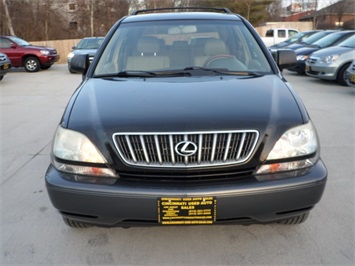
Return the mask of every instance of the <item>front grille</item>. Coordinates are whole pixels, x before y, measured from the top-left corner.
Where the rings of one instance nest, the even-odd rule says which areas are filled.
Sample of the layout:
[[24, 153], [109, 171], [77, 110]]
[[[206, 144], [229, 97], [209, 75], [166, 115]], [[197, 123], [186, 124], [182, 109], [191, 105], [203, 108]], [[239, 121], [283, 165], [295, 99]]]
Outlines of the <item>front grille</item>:
[[311, 64], [315, 64], [318, 60], [320, 58], [311, 57], [308, 59], [308, 63]]
[[255, 148], [259, 134], [257, 130], [245, 130], [241, 131], [196, 132], [168, 133], [117, 133], [113, 135], [113, 140], [120, 155], [125, 162], [130, 165], [149, 167], [175, 167], [186, 168], [203, 167], [244, 163], [249, 159]]

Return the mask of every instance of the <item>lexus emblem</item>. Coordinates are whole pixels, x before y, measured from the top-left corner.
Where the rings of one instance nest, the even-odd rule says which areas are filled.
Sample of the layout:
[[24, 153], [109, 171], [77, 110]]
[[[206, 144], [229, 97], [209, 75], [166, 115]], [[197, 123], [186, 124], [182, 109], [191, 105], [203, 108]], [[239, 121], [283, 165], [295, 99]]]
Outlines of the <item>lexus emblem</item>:
[[197, 148], [198, 149], [196, 144], [190, 141], [183, 141], [176, 144], [175, 148], [175, 152], [180, 155], [186, 157], [194, 155], [197, 152]]

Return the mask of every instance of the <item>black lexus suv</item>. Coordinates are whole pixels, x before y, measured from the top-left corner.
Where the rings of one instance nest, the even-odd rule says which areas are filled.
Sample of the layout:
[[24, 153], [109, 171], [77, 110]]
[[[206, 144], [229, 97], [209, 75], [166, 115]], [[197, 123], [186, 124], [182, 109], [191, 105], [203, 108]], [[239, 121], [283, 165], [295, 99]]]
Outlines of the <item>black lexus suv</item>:
[[83, 74], [83, 80], [71, 98], [54, 136], [51, 161], [45, 177], [47, 190], [52, 203], [63, 217], [66, 224], [72, 227], [85, 227], [91, 225], [110, 227], [116, 226], [189, 225], [273, 223], [298, 224], [306, 220], [310, 211], [321, 199], [327, 179], [327, 172], [319, 153], [320, 146], [315, 128], [299, 96], [279, 71], [296, 63], [295, 52], [288, 50], [280, 50], [271, 55], [249, 22], [226, 9], [194, 10], [185, 9], [168, 12], [164, 9], [138, 11], [118, 21], [109, 32], [91, 64], [86, 54], [73, 58], [72, 69]]

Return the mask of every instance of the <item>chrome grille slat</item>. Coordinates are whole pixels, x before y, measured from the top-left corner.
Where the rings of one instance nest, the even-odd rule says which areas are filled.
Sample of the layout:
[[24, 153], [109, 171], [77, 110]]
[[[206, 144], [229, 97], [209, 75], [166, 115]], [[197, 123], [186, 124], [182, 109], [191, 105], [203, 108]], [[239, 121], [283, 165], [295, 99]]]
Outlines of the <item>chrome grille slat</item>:
[[[112, 136], [117, 150], [122, 158], [127, 164], [135, 166], [154, 167], [172, 167], [183, 168], [204, 167], [221, 165], [240, 164], [246, 162], [252, 154], [255, 148], [259, 135], [258, 131], [254, 130], [240, 130], [236, 131], [197, 132], [139, 133], [117, 133]], [[185, 141], [193, 142], [197, 150], [194, 154], [189, 154], [187, 157], [177, 153], [174, 147], [179, 143]]]

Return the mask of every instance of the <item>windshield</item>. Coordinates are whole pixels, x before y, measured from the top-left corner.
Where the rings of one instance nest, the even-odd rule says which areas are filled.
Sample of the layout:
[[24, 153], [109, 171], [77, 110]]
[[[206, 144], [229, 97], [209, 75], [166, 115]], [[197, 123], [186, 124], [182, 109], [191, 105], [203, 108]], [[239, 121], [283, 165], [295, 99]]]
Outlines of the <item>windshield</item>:
[[133, 73], [136, 77], [138, 72], [149, 72], [149, 76], [156, 76], [157, 72], [173, 75], [182, 70], [198, 70], [199, 74], [202, 70], [211, 69], [218, 70], [222, 73], [233, 72], [245, 72], [271, 73], [271, 68], [259, 46], [252, 35], [242, 23], [227, 21], [181, 20], [175, 21], [170, 20], [166, 21], [122, 23], [110, 40], [99, 60], [94, 75], [101, 76], [120, 73], [124, 76]]
[[76, 49], [98, 49], [103, 41], [104, 38], [85, 38], [80, 41], [76, 47]]
[[321, 39], [313, 43], [313, 45], [315, 45], [321, 48], [327, 47], [331, 45], [342, 37], [344, 36], [344, 34], [340, 32], [336, 32], [338, 33], [335, 33], [328, 35]]
[[351, 36], [351, 37], [346, 39], [345, 41], [341, 42], [338, 46], [346, 47], [355, 48], [355, 35]]
[[10, 37], [9, 37], [12, 41], [16, 43], [20, 46], [30, 46], [31, 44], [26, 41], [22, 39], [17, 37], [12, 36]]
[[299, 39], [305, 35], [307, 34], [304, 32], [298, 32], [298, 33], [294, 35], [285, 41], [286, 42], [295, 42]]
[[326, 36], [329, 34], [334, 33], [332, 32], [320, 32], [316, 33], [308, 38], [307, 38], [303, 41], [307, 44], [312, 44], [317, 41]]

